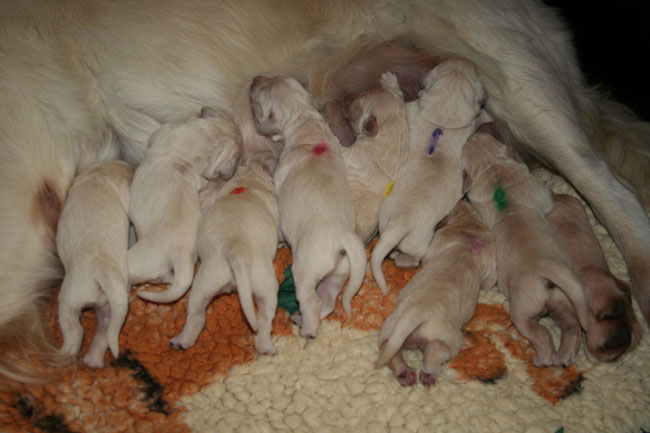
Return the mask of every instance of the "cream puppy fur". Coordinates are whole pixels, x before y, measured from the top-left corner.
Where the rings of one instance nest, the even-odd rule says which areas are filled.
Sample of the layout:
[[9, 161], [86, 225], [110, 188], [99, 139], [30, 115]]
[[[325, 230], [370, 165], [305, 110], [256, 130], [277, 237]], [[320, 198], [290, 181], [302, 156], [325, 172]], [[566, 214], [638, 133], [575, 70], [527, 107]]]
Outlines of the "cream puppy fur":
[[448, 213], [463, 195], [462, 188], [463, 180], [460, 159], [463, 146], [469, 137], [488, 117], [480, 110], [485, 98], [485, 92], [474, 67], [469, 61], [454, 59], [442, 62], [425, 77], [424, 88], [420, 93], [419, 99], [405, 105], [409, 129], [408, 158], [399, 170], [392, 192], [381, 205], [379, 215], [380, 238], [371, 255], [371, 270], [378, 285], [385, 295], [388, 291], [381, 267], [383, 259], [396, 247], [400, 253], [395, 260], [398, 266], [413, 267], [418, 265], [430, 242], [436, 225]]
[[392, 188], [397, 172], [406, 159], [408, 152], [408, 125], [406, 119], [404, 98], [399, 86], [397, 78], [393, 73], [387, 72], [381, 75], [380, 81], [381, 87], [366, 92], [354, 99], [348, 107], [348, 115], [356, 140], [353, 147], [342, 147], [342, 156], [346, 171], [346, 178], [355, 204], [356, 222], [356, 233], [366, 243], [374, 237], [378, 228], [380, 205]]
[[556, 353], [549, 331], [538, 321], [543, 315], [562, 314], [568, 296], [582, 329], [589, 328], [586, 297], [581, 285], [571, 270], [568, 255], [562, 247], [546, 217], [554, 207], [550, 190], [531, 174], [525, 164], [519, 163], [507, 156], [506, 147], [488, 134], [477, 133], [467, 142], [463, 154], [463, 165], [471, 182], [468, 197], [494, 233], [497, 249], [498, 285], [509, 299], [511, 320], [522, 335], [532, 342], [536, 354], [533, 360], [535, 366], [566, 365], [573, 361], [571, 351], [574, 345], [568, 341]]
[[129, 212], [139, 241], [128, 252], [129, 280], [131, 284], [155, 280], [173, 283], [165, 292], [140, 291], [137, 296], [153, 302], [172, 302], [181, 297], [190, 286], [194, 275], [194, 267], [197, 256], [196, 247], [196, 235], [201, 215], [198, 191], [206, 185], [206, 179], [221, 177], [228, 178], [233, 175], [241, 150], [241, 137], [235, 124], [220, 112], [206, 107], [202, 110], [200, 118], [195, 117], [183, 122], [166, 124], [152, 134], [145, 157], [135, 173], [131, 190], [132, 198]]
[[362, 284], [367, 264], [363, 243], [354, 232], [355, 226], [354, 205], [346, 179], [339, 142], [312, 103], [312, 98], [295, 79], [280, 77], [271, 78], [256, 77], [251, 88], [251, 102], [260, 132], [269, 135], [278, 135], [284, 145], [274, 177], [279, 201], [280, 225], [283, 237], [292, 249], [293, 259], [293, 274], [302, 317], [300, 335], [304, 337], [315, 337], [318, 333], [321, 320], [334, 310], [337, 296], [349, 275], [348, 285], [342, 299], [343, 306], [347, 314], [351, 313], [351, 300]]
[[59, 221], [56, 242], [59, 256], [65, 268], [65, 275], [59, 295], [59, 321], [64, 341], [60, 352], [73, 356], [77, 355], [82, 343], [83, 329], [79, 321], [82, 309], [89, 307], [94, 308], [98, 325], [89, 350], [83, 359], [86, 365], [98, 368], [103, 367], [105, 353], [108, 347], [115, 358], [119, 356], [118, 336], [127, 315], [129, 294], [127, 260], [129, 229], [129, 219], [127, 213], [129, 205], [130, 188], [134, 167], [121, 161], [92, 164], [76, 178], [69, 192]]
[[388, 363], [395, 376], [402, 385], [410, 386], [416, 383], [415, 371], [406, 364], [401, 352], [401, 348], [418, 347], [424, 349], [424, 358], [419, 380], [426, 386], [434, 385], [442, 365], [456, 357], [463, 345], [462, 329], [473, 315], [478, 301], [479, 290], [493, 287], [496, 282], [496, 249], [493, 237], [486, 224], [468, 202], [461, 199], [451, 211], [446, 225], [438, 229], [422, 260], [422, 268], [400, 292], [395, 309], [383, 324], [379, 334], [380, 355], [376, 365], [380, 367]]
[[[205, 324], [205, 309], [214, 297], [236, 289], [247, 321], [256, 334], [254, 340], [257, 351], [261, 354], [275, 354], [276, 350], [270, 338], [272, 323], [276, 311], [278, 286], [273, 264], [278, 244], [278, 207], [272, 177], [275, 161], [270, 153], [252, 156], [247, 166], [240, 166], [233, 178], [224, 185], [213, 204], [201, 219], [198, 231], [197, 249], [201, 264], [194, 280], [188, 303], [186, 323], [181, 333], [170, 341], [170, 346], [176, 349], [186, 349], [194, 345]], [[253, 298], [258, 308], [256, 314]]]

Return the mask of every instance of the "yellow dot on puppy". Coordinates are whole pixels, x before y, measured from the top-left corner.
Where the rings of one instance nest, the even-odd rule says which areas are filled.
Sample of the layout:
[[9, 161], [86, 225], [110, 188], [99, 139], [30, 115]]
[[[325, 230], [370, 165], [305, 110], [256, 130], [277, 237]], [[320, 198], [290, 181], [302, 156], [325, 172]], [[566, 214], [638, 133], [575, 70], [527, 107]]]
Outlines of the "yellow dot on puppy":
[[384, 197], [387, 198], [390, 194], [392, 192], [393, 184], [394, 183], [390, 182], [386, 184]]

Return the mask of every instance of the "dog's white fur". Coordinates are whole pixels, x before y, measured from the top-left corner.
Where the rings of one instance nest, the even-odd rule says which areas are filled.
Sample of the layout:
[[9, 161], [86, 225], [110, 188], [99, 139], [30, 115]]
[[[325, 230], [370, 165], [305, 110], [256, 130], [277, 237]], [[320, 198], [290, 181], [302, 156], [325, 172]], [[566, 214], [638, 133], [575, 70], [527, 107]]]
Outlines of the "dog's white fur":
[[336, 298], [349, 276], [349, 282], [342, 299], [345, 312], [351, 315], [351, 299], [359, 289], [364, 279], [367, 261], [363, 244], [354, 232], [355, 224], [354, 204], [346, 180], [339, 142], [313, 105], [311, 96], [295, 79], [283, 77], [276, 77], [255, 82], [251, 88], [251, 100], [259, 131], [269, 135], [278, 135], [284, 145], [274, 177], [279, 203], [280, 223], [283, 239], [291, 246], [293, 265], [292, 270], [302, 318], [300, 333], [302, 337], [315, 337], [319, 332], [320, 320], [334, 311]]
[[[261, 0], [253, 7], [237, 1], [217, 6], [198, 1], [144, 0], [136, 6], [123, 2], [38, 1], [27, 3], [15, 1], [4, 2], [0, 16], [0, 158], [0, 244], [21, 246], [0, 250], [0, 335], [3, 348], [9, 348], [25, 359], [54, 352], [47, 341], [39, 308], [62, 273], [54, 248], [55, 221], [75, 174], [91, 162], [120, 157], [137, 164], [142, 160], [150, 134], [162, 123], [186, 119], [206, 104], [227, 110], [238, 92], [258, 73], [281, 70], [305, 80], [317, 70], [326, 78], [322, 88], [328, 89], [326, 65], [345, 65], [349, 46], [360, 52], [360, 34], [381, 41], [400, 36], [424, 56], [468, 58], [476, 65], [490, 97], [486, 108], [506, 136], [565, 175], [588, 200], [617, 243], [629, 267], [633, 290], [646, 319], [650, 319], [650, 222], [634, 192], [617, 180], [596, 149], [616, 149], [616, 162], [635, 183], [648, 198], [647, 155], [649, 125], [622, 115], [622, 111], [585, 87], [567, 29], [558, 16], [541, 2], [516, 0], [396, 1], [373, 0], [347, 1], [303, 0], [280, 8], [273, 0]], [[34, 369], [3, 356], [0, 360], [2, 375], [28, 381]], [[639, 150], [634, 158], [623, 157], [633, 147]]]
[[437, 231], [422, 260], [422, 267], [400, 292], [395, 309], [384, 322], [379, 334], [380, 355], [376, 365], [380, 367], [388, 363], [401, 385], [415, 385], [415, 373], [404, 360], [400, 349], [415, 346], [424, 349], [424, 358], [420, 376], [421, 382], [427, 386], [434, 384], [443, 364], [456, 358], [463, 345], [462, 329], [472, 317], [478, 302], [479, 290], [493, 288], [497, 278], [495, 242], [493, 236], [485, 223], [469, 203], [461, 199], [449, 214], [447, 225]]
[[[396, 265], [413, 267], [418, 265], [432, 239], [435, 226], [447, 215], [462, 196], [463, 177], [460, 161], [462, 149], [469, 136], [488, 118], [481, 115], [481, 106], [485, 99], [485, 92], [474, 66], [463, 60], [451, 59], [442, 63], [427, 74], [419, 99], [405, 105], [409, 131], [408, 157], [398, 172], [392, 192], [381, 205], [379, 215], [380, 238], [371, 255], [371, 269], [378, 286], [385, 295], [388, 290], [381, 267], [383, 259], [395, 248], [399, 250]], [[437, 128], [444, 132], [437, 140], [435, 151], [429, 156], [428, 148], [432, 135]]]
[[408, 152], [408, 125], [406, 119], [404, 99], [396, 76], [389, 72], [385, 72], [380, 79], [381, 88], [368, 91], [353, 100], [349, 107], [349, 117], [356, 140], [353, 146], [341, 148], [346, 172], [346, 178], [355, 204], [356, 224], [355, 232], [366, 244], [377, 233], [379, 218], [379, 208], [385, 197], [390, 192], [398, 171], [406, 159]]
[[173, 302], [182, 296], [192, 283], [197, 255], [196, 248], [196, 237], [201, 215], [198, 191], [207, 184], [207, 180], [219, 177], [228, 178], [233, 175], [241, 150], [241, 137], [235, 124], [223, 114], [205, 107], [199, 117], [194, 117], [182, 122], [165, 124], [153, 134], [143, 161], [135, 172], [131, 190], [132, 197], [129, 214], [134, 226], [138, 240], [128, 251], [129, 279], [131, 284], [156, 280], [171, 282], [171, 286], [164, 292], [139, 291], [137, 296], [153, 302]]
[[[277, 305], [278, 282], [276, 278], [273, 263], [277, 251], [279, 223], [278, 207], [272, 176], [275, 165], [272, 155], [257, 154], [251, 158], [246, 166], [240, 166], [232, 179], [225, 184], [219, 193], [214, 204], [207, 210], [201, 219], [198, 231], [197, 250], [201, 264], [194, 280], [188, 302], [186, 323], [181, 333], [170, 341], [170, 346], [177, 349], [186, 349], [194, 345], [205, 324], [205, 309], [214, 297], [231, 291], [236, 288], [247, 321], [256, 334], [253, 341], [259, 354], [275, 354], [276, 350], [271, 340], [270, 335]], [[258, 308], [256, 315], [254, 300]]]
[[[513, 323], [521, 334], [532, 342], [536, 354], [533, 361], [536, 366], [567, 365], [573, 361], [577, 347], [575, 343], [567, 342], [556, 352], [549, 331], [537, 321], [546, 314], [557, 314], [562, 318], [567, 315], [565, 297], [569, 299], [582, 328], [588, 330], [588, 318], [586, 297], [580, 283], [572, 272], [567, 253], [562, 247], [546, 217], [554, 207], [550, 190], [529, 172], [525, 164], [517, 162], [509, 157], [505, 146], [490, 135], [476, 132], [468, 141], [463, 152], [463, 166], [471, 183], [468, 193], [469, 199], [487, 223], [495, 236], [497, 251], [498, 287], [508, 297], [510, 304], [509, 312]], [[575, 334], [564, 337], [575, 339]], [[568, 330], [573, 334], [575, 326]], [[558, 320], [562, 325], [567, 321]]]
[[65, 269], [65, 275], [59, 295], [59, 322], [64, 340], [61, 352], [75, 357], [81, 349], [83, 329], [79, 321], [82, 309], [89, 307], [94, 309], [98, 325], [90, 347], [83, 360], [90, 367], [103, 367], [105, 353], [109, 346], [114, 358], [119, 356], [118, 336], [127, 315], [129, 293], [127, 259], [129, 228], [128, 210], [131, 184], [134, 168], [125, 162], [116, 161], [93, 164], [76, 177], [67, 197], [59, 222], [56, 242], [58, 252]]

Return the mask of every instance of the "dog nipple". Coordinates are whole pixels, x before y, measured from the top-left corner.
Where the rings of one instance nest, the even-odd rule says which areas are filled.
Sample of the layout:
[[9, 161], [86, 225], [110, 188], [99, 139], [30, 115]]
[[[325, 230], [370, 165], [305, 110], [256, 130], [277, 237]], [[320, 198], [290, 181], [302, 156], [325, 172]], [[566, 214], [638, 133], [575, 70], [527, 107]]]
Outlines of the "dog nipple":
[[315, 145], [312, 151], [312, 154], [319, 156], [327, 152], [329, 149], [328, 145], [322, 142]]
[[236, 187], [238, 188], [234, 188], [230, 193], [235, 195], [240, 194], [246, 191], [246, 188], [244, 187]]

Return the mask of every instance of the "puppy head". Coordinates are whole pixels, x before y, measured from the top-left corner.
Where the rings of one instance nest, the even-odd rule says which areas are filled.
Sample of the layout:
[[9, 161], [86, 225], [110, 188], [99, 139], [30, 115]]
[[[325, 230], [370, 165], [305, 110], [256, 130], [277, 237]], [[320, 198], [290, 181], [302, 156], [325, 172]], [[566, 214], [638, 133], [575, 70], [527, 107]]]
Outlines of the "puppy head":
[[262, 76], [256, 76], [250, 88], [250, 101], [259, 134], [269, 136], [280, 135], [285, 126], [287, 121], [306, 109], [315, 109], [313, 100], [305, 88], [296, 79], [280, 76], [270, 78]]
[[450, 59], [441, 63], [427, 74], [423, 81], [423, 89], [419, 95], [419, 104], [423, 117], [435, 124], [448, 128], [460, 128], [468, 126], [480, 113], [486, 98], [486, 93], [475, 67], [470, 62], [460, 59]]
[[232, 120], [223, 113], [211, 107], [204, 107], [201, 112], [201, 119], [211, 122], [209, 126], [212, 130], [214, 141], [214, 145], [207, 156], [208, 162], [203, 174], [206, 179], [214, 179], [218, 177], [228, 179], [233, 175], [242, 151], [242, 141], [239, 129]]
[[257, 172], [261, 175], [273, 181], [274, 172], [278, 162], [278, 158], [274, 156], [272, 152], [260, 152], [248, 158], [245, 164]]
[[468, 178], [463, 181], [472, 183], [474, 177], [491, 164], [495, 159], [500, 158], [507, 157], [506, 147], [491, 136], [484, 133], [474, 133], [464, 146], [462, 154], [462, 165], [464, 172]]

